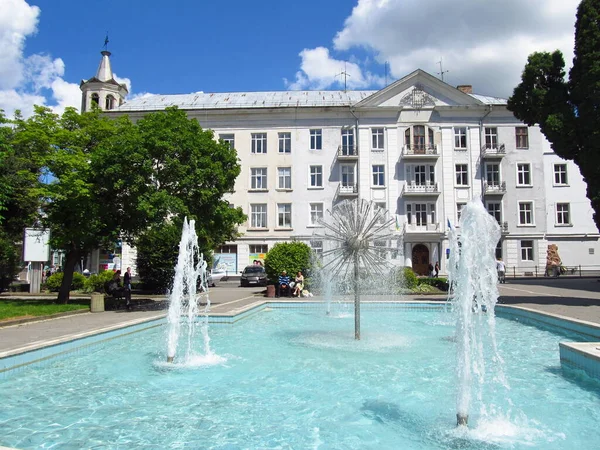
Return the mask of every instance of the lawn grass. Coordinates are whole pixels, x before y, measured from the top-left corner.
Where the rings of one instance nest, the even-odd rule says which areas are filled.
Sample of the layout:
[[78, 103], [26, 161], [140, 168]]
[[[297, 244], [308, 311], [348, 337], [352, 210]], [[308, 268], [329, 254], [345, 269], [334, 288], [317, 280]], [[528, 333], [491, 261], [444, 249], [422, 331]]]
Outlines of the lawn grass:
[[27, 300], [0, 300], [0, 321], [2, 320], [42, 316], [65, 312], [80, 310], [84, 309], [89, 310], [90, 306], [90, 302], [85, 300], [76, 300], [72, 301], [67, 304], [58, 303], [54, 300]]

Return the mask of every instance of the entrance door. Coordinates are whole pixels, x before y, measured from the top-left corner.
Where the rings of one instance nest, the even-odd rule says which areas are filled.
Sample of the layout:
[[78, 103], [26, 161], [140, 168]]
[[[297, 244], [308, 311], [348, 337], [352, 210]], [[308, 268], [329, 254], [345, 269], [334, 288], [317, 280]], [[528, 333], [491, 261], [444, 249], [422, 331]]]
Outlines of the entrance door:
[[424, 275], [428, 276], [429, 256], [429, 250], [424, 244], [418, 244], [413, 246], [412, 253], [412, 267], [414, 272], [418, 275]]

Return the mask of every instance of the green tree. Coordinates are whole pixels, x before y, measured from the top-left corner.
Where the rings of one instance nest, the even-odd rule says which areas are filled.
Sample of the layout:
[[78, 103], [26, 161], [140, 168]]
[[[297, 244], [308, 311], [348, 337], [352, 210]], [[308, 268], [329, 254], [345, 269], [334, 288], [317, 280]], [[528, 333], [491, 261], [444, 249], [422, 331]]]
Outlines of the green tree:
[[312, 250], [307, 244], [297, 241], [279, 243], [275, 244], [268, 252], [265, 258], [265, 269], [270, 280], [275, 281], [283, 270], [286, 270], [290, 276], [294, 277], [299, 270], [305, 272], [310, 270]]
[[200, 250], [207, 255], [216, 245], [237, 238], [237, 226], [246, 219], [241, 208], [234, 208], [222, 198], [225, 194], [233, 191], [235, 180], [241, 171], [235, 150], [226, 143], [215, 140], [212, 131], [202, 129], [196, 119], [189, 119], [184, 111], [173, 107], [161, 112], [151, 113], [138, 121], [141, 144], [147, 151], [153, 163], [153, 180], [156, 190], [153, 204], [164, 222], [150, 227], [135, 243], [138, 250], [138, 269], [145, 286], [161, 291], [170, 285], [176, 260], [183, 218], [194, 219]]
[[53, 176], [53, 182], [40, 184], [37, 196], [43, 200], [42, 213], [42, 223], [51, 229], [51, 244], [53, 248], [65, 249], [66, 255], [64, 275], [58, 297], [59, 301], [68, 301], [75, 266], [81, 256], [96, 248], [111, 244], [122, 237], [127, 238], [134, 235], [145, 226], [152, 215], [153, 187], [148, 181], [152, 174], [152, 165], [144, 148], [140, 144], [137, 129], [126, 116], [113, 121], [95, 111], [79, 114], [69, 107], [60, 118], [46, 108], [36, 107], [34, 115], [26, 120], [16, 119], [16, 142], [23, 147], [36, 148], [39, 154], [44, 154], [43, 165]]
[[557, 155], [565, 159], [573, 160], [578, 166], [587, 184], [587, 195], [595, 212], [594, 217], [596, 225], [600, 230], [600, 0], [582, 0], [578, 8], [575, 29], [575, 54], [568, 81], [565, 78], [565, 65], [562, 53], [558, 50], [553, 53], [541, 52], [530, 55], [522, 75], [522, 81], [515, 89], [508, 103], [508, 108], [518, 118], [530, 126], [538, 124]]

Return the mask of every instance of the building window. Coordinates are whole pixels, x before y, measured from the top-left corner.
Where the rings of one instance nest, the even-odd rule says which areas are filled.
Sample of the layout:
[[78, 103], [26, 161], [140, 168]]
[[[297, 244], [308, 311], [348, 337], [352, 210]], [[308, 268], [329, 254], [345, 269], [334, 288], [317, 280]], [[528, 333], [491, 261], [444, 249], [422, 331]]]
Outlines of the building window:
[[342, 154], [347, 156], [348, 155], [354, 155], [354, 130], [351, 128], [343, 128], [342, 131]]
[[311, 129], [310, 132], [310, 149], [313, 150], [322, 150], [322, 130], [320, 129]]
[[533, 261], [533, 241], [531, 240], [522, 240], [521, 242], [520, 240], [521, 254], [521, 260], [524, 261]]
[[528, 128], [526, 127], [516, 127], [515, 131], [516, 135], [516, 148], [519, 149], [526, 149], [529, 147], [528, 142]]
[[323, 254], [323, 242], [321, 241], [315, 240], [311, 240], [310, 242], [310, 246], [312, 250], [319, 259], [321, 259]]
[[412, 224], [412, 205], [410, 204], [406, 204], [406, 221], [408, 224]]
[[267, 204], [251, 204], [251, 228], [267, 228]]
[[427, 224], [427, 204], [420, 204], [416, 203], [418, 204], [414, 204], [415, 220], [416, 225], [419, 226], [426, 226]]
[[497, 128], [495, 127], [485, 127], [485, 148], [488, 149], [497, 149], [498, 147], [498, 141]]
[[455, 165], [456, 171], [456, 185], [459, 186], [468, 186], [469, 184], [468, 173], [468, 165], [466, 164], [457, 164]]
[[310, 168], [310, 187], [314, 188], [317, 187], [322, 187], [323, 185], [323, 170], [321, 165], [311, 165]]
[[555, 164], [554, 167], [554, 185], [563, 186], [568, 185], [567, 169], [567, 165], [565, 164]]
[[467, 128], [465, 127], [455, 127], [454, 130], [454, 145], [455, 149], [467, 149]]
[[97, 93], [93, 93], [91, 96], [91, 104], [92, 108], [95, 107], [99, 107], [99, 96]]
[[310, 225], [314, 226], [319, 225], [319, 220], [324, 218], [323, 217], [323, 203], [310, 203]]
[[268, 245], [266, 244], [250, 244], [249, 247], [249, 253], [252, 254], [264, 254], [268, 252]]
[[375, 150], [384, 150], [384, 129], [382, 128], [374, 128], [370, 131], [372, 131], [372, 149]]
[[519, 225], [534, 225], [533, 210], [533, 202], [519, 202]]
[[570, 225], [570, 203], [557, 203], [556, 206], [557, 221], [557, 225]]
[[434, 140], [434, 130], [423, 125], [416, 125], [405, 130], [405, 144], [408, 148], [412, 149], [415, 154], [425, 154], [427, 149], [435, 149]]
[[234, 134], [220, 134], [219, 137], [219, 139], [227, 143], [231, 149], [235, 148], [235, 138]]
[[251, 138], [252, 145], [251, 150], [252, 153], [257, 154], [261, 153], [266, 155], [267, 151], [267, 133], [252, 133]]
[[353, 165], [341, 165], [341, 182], [343, 187], [354, 187], [355, 183], [355, 170]]
[[466, 206], [466, 203], [458, 203], [456, 204], [457, 212], [457, 223], [459, 223], [461, 218], [462, 213], [462, 209]]
[[384, 165], [373, 165], [372, 168], [372, 172], [373, 186], [385, 186], [385, 178]]
[[406, 178], [411, 184], [420, 185], [435, 185], [435, 165], [406, 165]]
[[279, 168], [278, 169], [278, 189], [282, 189], [289, 190], [291, 189], [291, 167], [281, 167]]
[[501, 223], [502, 219], [502, 212], [501, 203], [499, 202], [488, 202], [487, 205], [487, 210], [490, 215], [496, 219], [498, 223]]
[[291, 211], [292, 205], [288, 203], [284, 204], [277, 204], [278, 212], [278, 228], [292, 228], [291, 215]]
[[279, 147], [279, 153], [287, 153], [287, 154], [291, 153], [291, 133], [289, 132], [280, 132], [282, 133], [278, 133]]
[[486, 175], [486, 181], [489, 186], [500, 186], [500, 165], [492, 163], [492, 164], [489, 163], [485, 165]]
[[517, 186], [531, 186], [531, 168], [529, 163], [517, 163]]
[[251, 168], [251, 190], [267, 190], [267, 168]]
[[108, 95], [105, 100], [105, 109], [108, 110], [112, 110], [115, 106], [115, 99], [112, 95]]

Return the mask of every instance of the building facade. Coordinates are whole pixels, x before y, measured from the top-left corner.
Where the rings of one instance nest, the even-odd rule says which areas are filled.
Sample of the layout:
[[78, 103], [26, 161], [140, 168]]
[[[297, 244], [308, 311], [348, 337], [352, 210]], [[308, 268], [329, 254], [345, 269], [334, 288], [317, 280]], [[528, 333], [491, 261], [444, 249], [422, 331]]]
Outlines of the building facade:
[[506, 107], [506, 100], [473, 94], [470, 86], [453, 87], [421, 70], [417, 70], [379, 91], [306, 91], [227, 93], [198, 93], [183, 95], [156, 95], [134, 99], [106, 112], [113, 117], [127, 113], [134, 121], [147, 113], [175, 105], [237, 150], [242, 170], [228, 201], [244, 210], [249, 220], [239, 228], [242, 238], [216, 249], [216, 261], [236, 273], [263, 255], [277, 242], [302, 239], [319, 252], [323, 244], [312, 236], [318, 229], [318, 218], [339, 201], [356, 198], [371, 200], [390, 212], [404, 241], [404, 264], [425, 275], [429, 263], [440, 262], [441, 272], [445, 273], [448, 254], [448, 226], [455, 226], [460, 231], [460, 209], [473, 198], [480, 197], [488, 210], [499, 222], [503, 234], [495, 253], [505, 260], [509, 273], [533, 273], [545, 270], [547, 245], [557, 244], [564, 266], [592, 266], [600, 249], [598, 232], [592, 219], [593, 211], [585, 194], [586, 187], [577, 166], [556, 156], [537, 126], [529, 127], [518, 121]]

